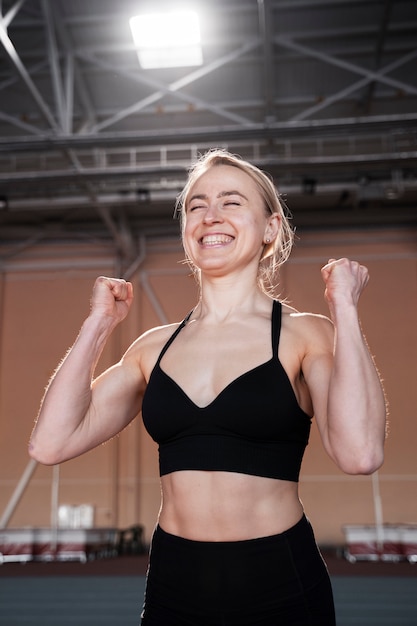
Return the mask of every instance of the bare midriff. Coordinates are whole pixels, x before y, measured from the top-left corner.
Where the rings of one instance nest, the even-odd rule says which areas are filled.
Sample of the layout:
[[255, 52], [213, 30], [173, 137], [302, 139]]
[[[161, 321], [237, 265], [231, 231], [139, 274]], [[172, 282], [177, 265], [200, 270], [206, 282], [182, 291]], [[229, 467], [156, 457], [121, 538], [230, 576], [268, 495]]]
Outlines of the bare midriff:
[[237, 541], [269, 536], [284, 532], [299, 521], [303, 513], [303, 508], [298, 495], [298, 483], [231, 472], [184, 470], [162, 476], [162, 503], [159, 518], [159, 525], [167, 532], [188, 539], [199, 541]]

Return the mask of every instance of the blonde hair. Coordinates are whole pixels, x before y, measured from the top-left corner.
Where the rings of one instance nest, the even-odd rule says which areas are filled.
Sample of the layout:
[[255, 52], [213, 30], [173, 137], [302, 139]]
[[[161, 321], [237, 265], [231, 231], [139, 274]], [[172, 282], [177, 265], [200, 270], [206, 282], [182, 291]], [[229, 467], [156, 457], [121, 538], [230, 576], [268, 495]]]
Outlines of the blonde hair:
[[[176, 202], [176, 214], [180, 217], [182, 235], [184, 230], [187, 201], [191, 189], [199, 178], [211, 168], [222, 165], [235, 167], [247, 174], [255, 183], [264, 203], [266, 215], [279, 214], [281, 219], [280, 229], [278, 235], [274, 241], [264, 246], [264, 250], [259, 263], [258, 280], [261, 287], [265, 292], [269, 292], [274, 286], [274, 279], [280, 266], [284, 264], [290, 255], [294, 239], [294, 232], [289, 221], [290, 215], [286, 206], [281, 202], [278, 191], [275, 187], [271, 177], [257, 167], [240, 157], [222, 149], [213, 149], [202, 155], [190, 168], [187, 181]], [[187, 261], [194, 271], [199, 276], [199, 271], [188, 258]]]

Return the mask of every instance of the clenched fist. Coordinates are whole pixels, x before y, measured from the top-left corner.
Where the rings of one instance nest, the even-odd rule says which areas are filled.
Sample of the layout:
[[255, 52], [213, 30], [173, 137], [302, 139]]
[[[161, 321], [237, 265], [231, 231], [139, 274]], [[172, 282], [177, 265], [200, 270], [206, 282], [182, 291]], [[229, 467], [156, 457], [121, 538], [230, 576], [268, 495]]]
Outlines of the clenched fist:
[[338, 304], [351, 304], [357, 306], [361, 294], [368, 282], [369, 276], [367, 268], [355, 261], [352, 261], [346, 258], [342, 258], [338, 260], [332, 259], [320, 270], [326, 286], [325, 291], [325, 298], [328, 303], [330, 308]]
[[91, 301], [91, 314], [112, 318], [116, 324], [122, 321], [126, 316], [133, 300], [133, 285], [123, 279], [110, 278], [101, 276], [96, 279], [93, 289]]

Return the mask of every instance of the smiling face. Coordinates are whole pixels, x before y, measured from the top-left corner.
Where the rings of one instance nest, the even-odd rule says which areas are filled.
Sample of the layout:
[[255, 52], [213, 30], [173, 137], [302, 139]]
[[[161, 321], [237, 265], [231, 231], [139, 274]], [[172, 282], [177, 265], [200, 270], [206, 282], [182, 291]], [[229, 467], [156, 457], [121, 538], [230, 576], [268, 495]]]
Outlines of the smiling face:
[[[264, 292], [270, 294], [273, 289], [278, 269], [289, 257], [292, 247], [294, 236], [287, 211], [283, 205], [271, 177], [251, 163], [223, 149], [212, 149], [201, 156], [190, 169], [188, 179], [176, 202], [176, 214], [180, 217], [184, 246], [189, 263], [198, 279], [200, 278], [199, 264], [200, 260], [207, 263], [210, 251], [213, 267], [216, 257], [220, 268], [226, 255], [236, 244], [236, 238], [233, 229], [237, 229], [239, 219], [243, 219], [245, 210], [250, 209], [252, 215], [245, 215], [253, 221], [247, 224], [248, 232], [259, 234], [258, 229], [265, 219], [269, 220], [274, 232], [265, 235], [265, 244], [258, 260], [258, 273], [257, 278], [259, 285]], [[213, 220], [218, 227], [209, 229], [199, 245], [195, 234], [191, 235], [192, 226], [196, 226], [204, 209], [207, 213], [206, 226]], [[242, 224], [238, 242], [244, 241], [243, 235], [244, 229]], [[259, 253], [260, 240], [256, 239], [257, 253]], [[219, 170], [222, 174], [220, 182], [216, 174]], [[211, 174], [210, 179], [203, 180], [207, 174]], [[190, 201], [192, 197], [195, 206], [191, 206]], [[213, 206], [213, 197], [217, 204]], [[201, 188], [206, 182], [206, 189]], [[211, 204], [207, 210], [208, 200]], [[217, 207], [218, 213], [212, 211]]]
[[219, 274], [247, 267], [252, 264], [256, 273], [264, 249], [266, 238], [271, 240], [276, 236], [278, 217], [277, 213], [273, 215], [266, 209], [264, 201], [255, 182], [248, 174], [236, 167], [229, 165], [217, 165], [211, 167], [200, 176], [190, 188], [185, 199], [183, 231], [183, 243], [189, 260], [203, 272]]

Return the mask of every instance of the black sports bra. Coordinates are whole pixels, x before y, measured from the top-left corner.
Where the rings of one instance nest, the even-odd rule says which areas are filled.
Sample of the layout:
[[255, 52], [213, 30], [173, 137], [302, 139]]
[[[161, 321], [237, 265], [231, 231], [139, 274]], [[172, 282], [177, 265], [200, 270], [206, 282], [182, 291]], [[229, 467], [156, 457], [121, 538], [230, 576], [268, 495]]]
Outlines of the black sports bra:
[[152, 372], [143, 398], [142, 413], [144, 424], [149, 434], [159, 445], [160, 475], [183, 470], [227, 471], [293, 481], [298, 481], [302, 458], [310, 435], [311, 419], [300, 407], [288, 377], [278, 358], [278, 349], [281, 325], [282, 305], [274, 299], [272, 313], [272, 358], [235, 379], [207, 406], [200, 408], [190, 399], [174, 380], [161, 369], [160, 362], [166, 351], [186, 324], [191, 314], [186, 317], [173, 334], [163, 348]]

